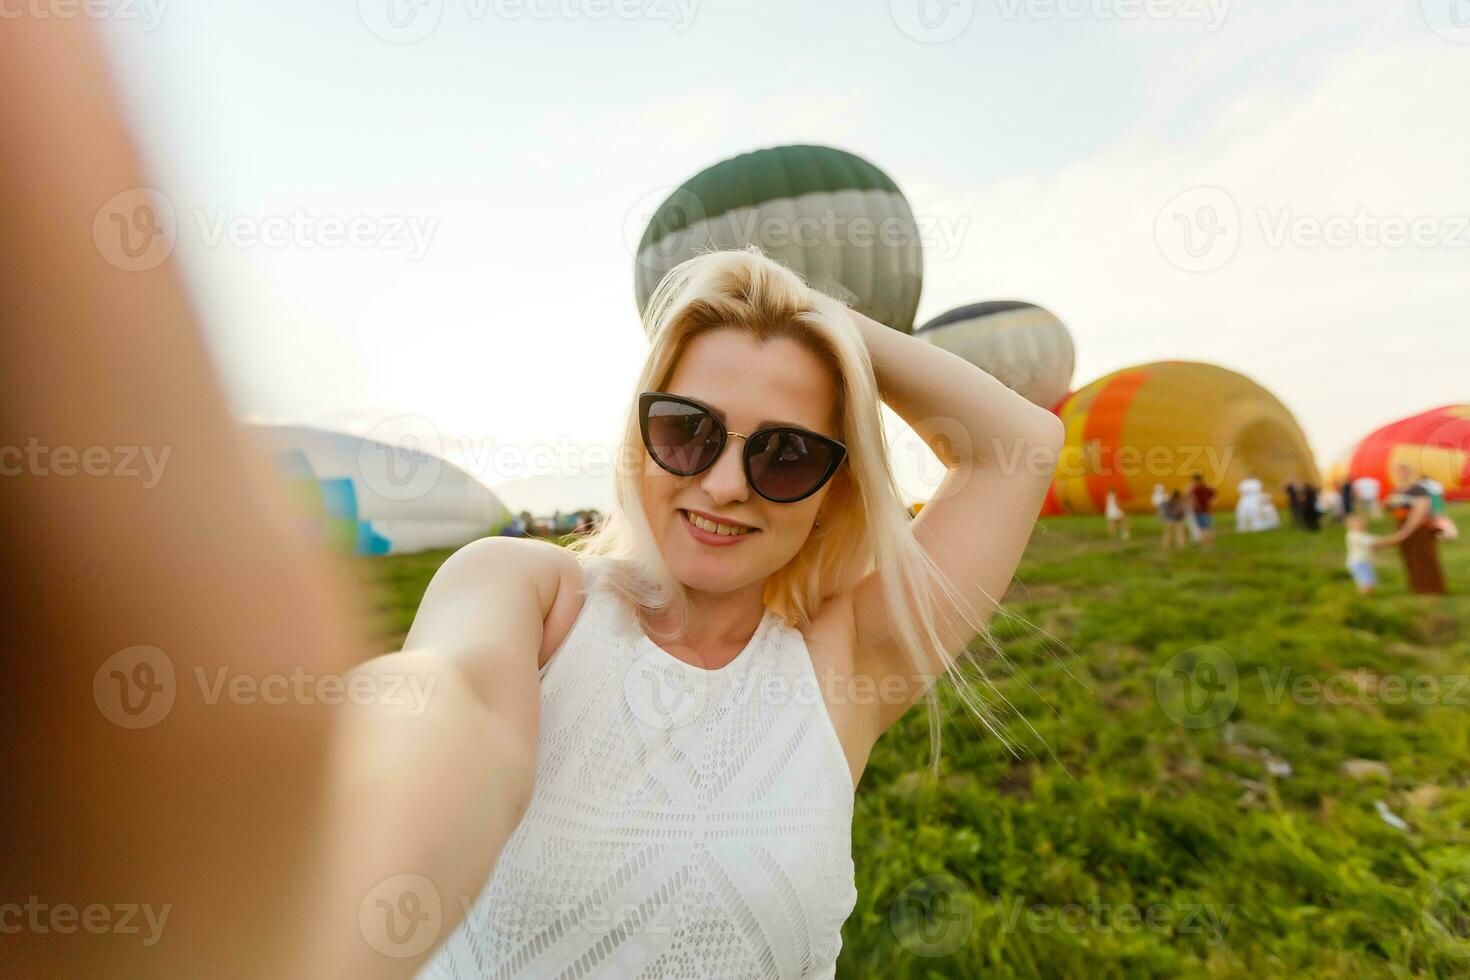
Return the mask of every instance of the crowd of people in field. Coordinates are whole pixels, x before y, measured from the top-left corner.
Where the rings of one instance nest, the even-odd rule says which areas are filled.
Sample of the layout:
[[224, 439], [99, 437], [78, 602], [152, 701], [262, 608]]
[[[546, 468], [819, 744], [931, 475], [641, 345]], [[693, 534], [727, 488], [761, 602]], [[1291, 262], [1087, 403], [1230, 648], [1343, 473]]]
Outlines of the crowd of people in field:
[[[1437, 481], [1421, 476], [1405, 463], [1394, 467], [1395, 486], [1385, 496], [1380, 480], [1367, 476], [1322, 489], [1309, 482], [1294, 480], [1281, 485], [1291, 528], [1308, 533], [1320, 532], [1326, 522], [1345, 528], [1346, 570], [1361, 594], [1371, 594], [1379, 584], [1373, 554], [1380, 549], [1397, 546], [1404, 562], [1411, 591], [1423, 594], [1441, 594], [1447, 591], [1438, 551], [1441, 542], [1457, 540], [1458, 529], [1445, 510], [1444, 488]], [[1150, 501], [1161, 524], [1161, 544], [1165, 551], [1183, 550], [1193, 545], [1207, 551], [1213, 547], [1217, 536], [1212, 511], [1218, 492], [1199, 474], [1193, 474], [1187, 486], [1170, 488], [1161, 483], [1154, 486]], [[501, 536], [553, 539], [590, 532], [603, 515], [594, 508], [536, 517], [524, 510], [499, 530]], [[1250, 476], [1238, 484], [1234, 528], [1239, 534], [1271, 530], [1284, 526], [1274, 498], [1259, 479]], [[1110, 536], [1126, 541], [1131, 537], [1130, 518], [1111, 489], [1106, 493], [1105, 514]], [[1396, 523], [1390, 533], [1374, 534], [1369, 529], [1387, 515]], [[916, 516], [922, 504], [910, 507], [910, 516]]]
[[507, 537], [556, 539], [570, 534], [583, 535], [591, 532], [603, 515], [595, 509], [586, 509], [569, 512], [555, 511], [551, 516], [535, 517], [528, 511], [523, 511], [500, 528], [499, 535]]
[[[1419, 594], [1444, 594], [1446, 587], [1438, 550], [1440, 542], [1457, 540], [1458, 528], [1446, 512], [1443, 486], [1403, 462], [1394, 467], [1395, 484], [1386, 496], [1380, 481], [1368, 476], [1345, 482], [1339, 487], [1321, 488], [1307, 481], [1291, 480], [1281, 486], [1292, 528], [1309, 533], [1321, 532], [1325, 521], [1345, 527], [1346, 569], [1361, 594], [1371, 594], [1378, 584], [1373, 552], [1378, 549], [1397, 546], [1404, 562], [1410, 589]], [[1192, 543], [1208, 551], [1216, 541], [1212, 507], [1218, 493], [1197, 473], [1186, 487], [1169, 488], [1161, 483], [1154, 486], [1150, 501], [1161, 523], [1161, 540], [1164, 551], [1187, 549]], [[1242, 534], [1277, 529], [1283, 525], [1273, 496], [1258, 478], [1249, 477], [1238, 484], [1234, 529]], [[1105, 513], [1110, 536], [1126, 540], [1131, 536], [1129, 517], [1118, 501], [1115, 490], [1106, 494]], [[1369, 533], [1373, 522], [1382, 520], [1386, 513], [1394, 520], [1394, 530], [1384, 534]]]
[[[1207, 550], [1213, 545], [1215, 532], [1211, 506], [1218, 493], [1204, 481], [1201, 474], [1194, 474], [1187, 489], [1168, 489], [1162, 484], [1155, 484], [1151, 497], [1151, 503], [1162, 525], [1162, 543], [1164, 550], [1183, 549], [1192, 541]], [[1115, 491], [1109, 490], [1106, 495], [1105, 512], [1110, 535], [1127, 541], [1132, 536], [1128, 514], [1120, 505]]]

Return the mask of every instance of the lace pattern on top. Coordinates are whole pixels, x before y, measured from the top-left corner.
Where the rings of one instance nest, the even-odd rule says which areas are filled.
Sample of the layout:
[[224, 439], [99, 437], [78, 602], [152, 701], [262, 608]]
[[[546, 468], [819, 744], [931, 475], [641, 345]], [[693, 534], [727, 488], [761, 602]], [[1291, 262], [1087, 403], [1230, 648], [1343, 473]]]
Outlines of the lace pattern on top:
[[828, 714], [803, 636], [768, 609], [742, 653], [722, 669], [709, 671], [683, 663], [646, 637], [631, 606], [613, 591], [591, 590], [569, 634], [542, 670], [537, 778], [529, 809], [503, 850], [491, 877], [463, 920], [419, 975], [437, 978], [768, 978], [833, 977], [844, 923], [856, 901], [851, 845], [853, 790], [850, 771]]

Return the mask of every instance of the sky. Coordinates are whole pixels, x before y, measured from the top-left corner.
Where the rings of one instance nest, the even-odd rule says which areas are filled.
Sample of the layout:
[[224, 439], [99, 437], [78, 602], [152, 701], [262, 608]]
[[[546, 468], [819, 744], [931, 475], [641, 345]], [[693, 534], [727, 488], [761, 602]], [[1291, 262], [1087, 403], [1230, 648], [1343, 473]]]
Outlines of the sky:
[[[310, 424], [385, 437], [412, 430], [497, 488], [514, 508], [573, 507], [606, 484], [599, 477], [646, 350], [633, 297], [633, 253], [648, 215], [668, 191], [707, 165], [751, 149], [798, 142], [835, 145], [871, 160], [897, 181], [926, 232], [920, 323], [955, 306], [987, 299], [1023, 299], [1051, 308], [1071, 329], [1078, 349], [1074, 388], [1116, 369], [1158, 359], [1208, 360], [1242, 372], [1271, 390], [1295, 415], [1324, 465], [1379, 424], [1470, 395], [1470, 0], [506, 0], [98, 0], [118, 84], [153, 183], [174, 209], [179, 260], [234, 411], [242, 421]], [[938, 465], [890, 419], [901, 483], [916, 496], [938, 483]]]

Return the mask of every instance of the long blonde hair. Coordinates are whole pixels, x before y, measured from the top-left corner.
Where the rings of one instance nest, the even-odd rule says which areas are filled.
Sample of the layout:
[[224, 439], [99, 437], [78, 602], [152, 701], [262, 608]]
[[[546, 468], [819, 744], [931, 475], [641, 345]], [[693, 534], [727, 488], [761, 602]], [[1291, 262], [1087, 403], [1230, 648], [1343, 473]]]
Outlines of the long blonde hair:
[[[797, 629], [809, 624], [828, 596], [853, 588], [864, 575], [877, 570], [896, 638], [917, 678], [934, 676], [936, 663], [954, 683], [962, 700], [992, 732], [997, 732], [984, 696], [959, 669], [963, 657], [944, 646], [939, 630], [941, 596], [977, 633], [988, 637], [985, 621], [945, 576], [914, 537], [907, 508], [889, 463], [889, 447], [880, 412], [880, 394], [868, 348], [845, 304], [810, 287], [797, 274], [752, 247], [706, 253], [687, 260], [662, 279], [645, 310], [644, 328], [653, 345], [630, 398], [615, 469], [613, 502], [607, 515], [590, 534], [569, 546], [578, 553], [607, 560], [583, 564], [591, 574], [586, 587], [613, 589], [635, 606], [646, 623], [657, 612], [675, 625], [654, 635], [670, 638], [680, 636], [691, 612], [685, 589], [664, 560], [642, 506], [641, 477], [646, 459], [638, 421], [637, 392], [664, 389], [688, 343], [703, 333], [721, 329], [740, 330], [760, 342], [787, 336], [809, 348], [826, 367], [836, 390], [837, 437], [849, 450], [822, 503], [820, 522], [799, 552], [765, 581], [764, 604]], [[931, 684], [927, 691], [934, 766], [937, 772], [940, 726], [936, 691]]]

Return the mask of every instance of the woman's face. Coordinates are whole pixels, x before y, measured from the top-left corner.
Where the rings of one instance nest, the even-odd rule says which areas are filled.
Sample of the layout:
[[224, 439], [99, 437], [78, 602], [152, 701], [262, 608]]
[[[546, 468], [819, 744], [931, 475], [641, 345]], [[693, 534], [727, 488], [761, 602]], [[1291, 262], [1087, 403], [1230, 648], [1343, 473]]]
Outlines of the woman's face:
[[[686, 588], [724, 594], [761, 581], [784, 566], [803, 546], [833, 481], [802, 501], [773, 504], [748, 487], [742, 456], [745, 441], [731, 435], [715, 464], [695, 477], [679, 477], [663, 470], [644, 453], [642, 492], [646, 517], [666, 561]], [[776, 338], [762, 345], [742, 332], [722, 329], [701, 334], [686, 347], [664, 391], [689, 397], [723, 411], [728, 431], [749, 434], [765, 423], [789, 423], [832, 437], [835, 394], [827, 369], [811, 350], [789, 338]], [[750, 527], [749, 532], [710, 544], [689, 521], [690, 510], [725, 525]]]

